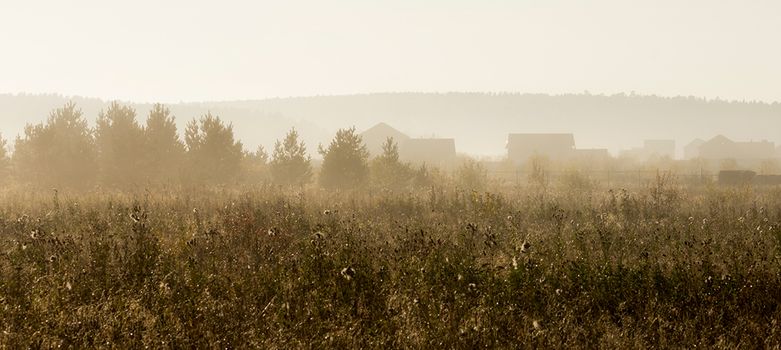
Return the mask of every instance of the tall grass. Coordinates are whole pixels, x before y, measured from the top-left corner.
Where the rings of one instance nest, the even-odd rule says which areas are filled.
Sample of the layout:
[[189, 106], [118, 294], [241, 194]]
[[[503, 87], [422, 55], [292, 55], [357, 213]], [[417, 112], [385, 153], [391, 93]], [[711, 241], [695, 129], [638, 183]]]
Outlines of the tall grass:
[[317, 347], [356, 348], [598, 347], [623, 348], [666, 347], [778, 347], [781, 339], [781, 191], [777, 189], [682, 188], [663, 176], [647, 187], [625, 190], [522, 187], [495, 193], [467, 191], [446, 187], [403, 193], [382, 192], [369, 194], [260, 187], [256, 188], [78, 194], [5, 192], [0, 209], [0, 343], [11, 348], [43, 347], [216, 348], [255, 347], [278, 348]]

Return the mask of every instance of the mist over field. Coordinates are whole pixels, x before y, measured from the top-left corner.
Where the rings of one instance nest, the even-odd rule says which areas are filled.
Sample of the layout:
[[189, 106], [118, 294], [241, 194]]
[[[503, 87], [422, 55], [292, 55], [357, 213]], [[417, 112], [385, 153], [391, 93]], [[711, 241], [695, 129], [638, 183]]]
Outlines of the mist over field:
[[[695, 138], [708, 139], [720, 134], [737, 140], [756, 141], [767, 140], [781, 145], [781, 104], [773, 103], [712, 100], [693, 97], [666, 97], [631, 95], [604, 95], [578, 94], [559, 95], [507, 93], [503, 94], [473, 93], [380, 93], [376, 94], [265, 99], [259, 100], [168, 104], [180, 130], [191, 120], [210, 111], [236, 126], [236, 136], [251, 151], [260, 145], [271, 149], [274, 141], [292, 127], [297, 128], [308, 145], [328, 144], [338, 128], [355, 126], [361, 132], [383, 121], [413, 137], [455, 137], [457, 152], [478, 156], [503, 157], [507, 133], [574, 133], [579, 148], [608, 148], [615, 157], [623, 150], [640, 146], [645, 139], [674, 139], [677, 144], [677, 156], [683, 156], [683, 146]], [[89, 98], [48, 95], [0, 95], [0, 132], [11, 138], [22, 132], [25, 124], [45, 120], [50, 111], [71, 100], [75, 101], [91, 121], [111, 101]], [[143, 117], [152, 105], [129, 102]]]
[[0, 349], [170, 349], [516, 349], [781, 348], [781, 44], [781, 2], [773, 0], [539, 1], [482, 0], [186, 1], [29, 0], [0, 2]]

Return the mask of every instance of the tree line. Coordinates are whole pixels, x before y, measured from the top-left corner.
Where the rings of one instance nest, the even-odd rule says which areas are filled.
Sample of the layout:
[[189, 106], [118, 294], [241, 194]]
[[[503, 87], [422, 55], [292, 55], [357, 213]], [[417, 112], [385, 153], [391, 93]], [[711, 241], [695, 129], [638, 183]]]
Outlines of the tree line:
[[400, 189], [431, 184], [436, 173], [424, 166], [415, 167], [399, 160], [397, 144], [391, 139], [386, 140], [382, 154], [372, 160], [361, 138], [353, 128], [341, 129], [327, 146], [317, 147], [324, 160], [316, 173], [306, 146], [295, 129], [291, 129], [283, 139], [277, 140], [270, 156], [262, 146], [252, 152], [246, 150], [241, 142], [234, 137], [233, 126], [209, 112], [188, 122], [181, 139], [174, 117], [166, 106], [156, 103], [142, 123], [133, 108], [114, 102], [98, 114], [95, 127], [91, 127], [80, 109], [70, 102], [51, 112], [45, 123], [27, 124], [23, 134], [15, 139], [11, 154], [6, 140], [0, 137], [0, 176], [21, 183], [42, 186], [85, 189], [97, 186], [122, 189], [163, 185], [218, 185], [248, 183], [267, 183], [285, 186], [305, 186], [314, 183], [326, 188], [353, 188], [371, 185], [385, 188]]

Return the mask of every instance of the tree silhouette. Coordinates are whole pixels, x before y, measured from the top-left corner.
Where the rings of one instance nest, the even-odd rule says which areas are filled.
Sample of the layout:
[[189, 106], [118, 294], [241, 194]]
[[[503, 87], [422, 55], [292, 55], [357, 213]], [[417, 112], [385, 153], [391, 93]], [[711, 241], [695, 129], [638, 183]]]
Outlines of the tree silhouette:
[[245, 152], [242, 164], [242, 179], [246, 182], [251, 183], [264, 182], [268, 182], [268, 155], [263, 146], [258, 146], [255, 152]]
[[8, 151], [7, 144], [7, 140], [0, 135], [0, 182], [5, 182], [9, 178], [11, 171], [11, 162]]
[[97, 171], [97, 153], [92, 133], [80, 110], [74, 103], [69, 102], [61, 108], [54, 110], [50, 115], [47, 122], [34, 125], [29, 124], [25, 127], [24, 136], [16, 139], [13, 161], [16, 165], [20, 178], [37, 184], [51, 186], [64, 186], [78, 188], [84, 188], [94, 183]]
[[143, 130], [137, 122], [135, 110], [128, 106], [123, 106], [116, 102], [112, 102], [106, 111], [101, 111], [97, 119], [95, 137], [98, 153], [98, 158], [101, 184], [112, 185], [124, 188], [142, 182], [144, 178], [143, 163], [144, 157], [148, 155], [144, 148], [144, 135]]
[[270, 167], [272, 178], [275, 183], [283, 185], [296, 185], [300, 186], [309, 183], [312, 177], [311, 158], [307, 155], [305, 145], [303, 141], [299, 141], [299, 135], [295, 129], [291, 129], [288, 133], [283, 141], [277, 141], [275, 145]]
[[338, 130], [336, 136], [326, 150], [320, 147], [319, 151], [323, 156], [323, 163], [320, 175], [320, 182], [323, 187], [330, 188], [345, 188], [358, 187], [366, 183], [368, 172], [368, 161], [369, 153], [360, 136], [355, 133], [355, 127], [347, 129], [342, 129]]
[[187, 126], [185, 133], [185, 141], [187, 148], [188, 172], [190, 180], [196, 183], [226, 183], [236, 179], [240, 172], [242, 159], [244, 155], [242, 143], [234, 140], [233, 125], [223, 123], [220, 118], [208, 113], [197, 120], [192, 120]]
[[185, 153], [185, 147], [179, 137], [174, 117], [170, 115], [170, 110], [162, 104], [155, 104], [152, 108], [146, 121], [146, 125], [144, 129], [144, 135], [146, 147], [145, 150], [146, 154], [144, 168], [148, 179], [154, 182], [158, 183], [175, 181], [180, 179], [181, 169], [183, 165]]
[[394, 141], [392, 137], [388, 137], [382, 146], [383, 153], [372, 160], [370, 166], [370, 172], [372, 183], [382, 188], [392, 189], [397, 190], [406, 187], [411, 184], [413, 172], [409, 165], [399, 161], [398, 144]]

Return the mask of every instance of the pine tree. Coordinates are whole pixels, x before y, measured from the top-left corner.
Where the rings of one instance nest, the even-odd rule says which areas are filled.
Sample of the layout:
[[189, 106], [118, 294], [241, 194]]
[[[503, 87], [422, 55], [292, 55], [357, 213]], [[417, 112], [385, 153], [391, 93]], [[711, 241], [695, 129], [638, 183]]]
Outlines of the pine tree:
[[161, 104], [155, 104], [152, 108], [148, 116], [144, 130], [144, 136], [146, 145], [145, 150], [146, 154], [144, 168], [147, 175], [147, 179], [156, 183], [165, 183], [179, 180], [182, 172], [182, 168], [185, 154], [185, 147], [179, 137], [175, 121], [175, 117], [171, 116], [169, 109]]
[[242, 180], [247, 183], [253, 184], [259, 182], [264, 183], [268, 181], [269, 177], [269, 172], [268, 155], [263, 146], [258, 146], [255, 152], [245, 152], [242, 164]]
[[399, 161], [398, 145], [391, 136], [382, 144], [383, 153], [372, 160], [370, 168], [371, 179], [373, 184], [382, 188], [398, 190], [402, 189], [410, 185], [413, 173], [410, 165]]
[[98, 159], [101, 183], [124, 188], [135, 184], [139, 184], [144, 181], [143, 161], [145, 156], [143, 128], [137, 123], [135, 110], [128, 106], [123, 106], [116, 102], [112, 102], [106, 111], [101, 111], [97, 119], [95, 137], [98, 153]]
[[347, 129], [342, 129], [338, 130], [336, 136], [325, 150], [321, 146], [319, 150], [323, 157], [323, 163], [320, 175], [320, 182], [323, 187], [330, 188], [352, 188], [359, 187], [365, 184], [368, 176], [368, 161], [369, 153], [360, 136], [355, 133], [355, 127]]
[[305, 145], [303, 141], [299, 141], [299, 135], [295, 129], [290, 130], [283, 141], [277, 141], [275, 145], [270, 166], [271, 173], [273, 181], [277, 184], [284, 185], [294, 185], [301, 186], [310, 182], [312, 177], [311, 158], [307, 155]]
[[24, 135], [17, 138], [15, 142], [15, 152], [13, 158], [20, 179], [47, 186], [63, 186], [77, 188], [85, 188], [93, 184], [97, 173], [97, 152], [92, 132], [82, 114], [73, 102], [69, 102], [63, 107], [53, 111], [46, 122], [34, 125], [28, 124], [25, 128]]
[[0, 135], [0, 183], [5, 182], [10, 177], [11, 171], [11, 160], [8, 153], [7, 140]]
[[233, 126], [229, 124], [224, 124], [218, 116], [208, 113], [199, 119], [188, 123], [185, 133], [185, 142], [187, 147], [188, 173], [190, 180], [199, 183], [223, 184], [237, 179], [241, 169], [241, 164], [244, 154], [242, 144], [234, 139]]

